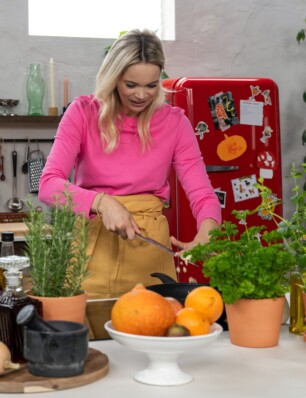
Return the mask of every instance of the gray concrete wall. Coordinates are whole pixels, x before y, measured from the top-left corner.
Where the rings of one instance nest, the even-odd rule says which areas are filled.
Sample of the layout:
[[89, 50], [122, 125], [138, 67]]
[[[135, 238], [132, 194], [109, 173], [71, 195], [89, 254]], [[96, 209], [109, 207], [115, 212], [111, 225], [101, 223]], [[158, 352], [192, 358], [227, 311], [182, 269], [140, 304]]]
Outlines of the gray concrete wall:
[[[305, 0], [238, 0], [234, 1], [222, 0], [176, 0], [176, 41], [163, 43], [167, 59], [167, 72], [171, 77], [188, 76], [252, 76], [273, 78], [279, 86], [283, 169], [284, 176], [287, 175], [292, 161], [301, 161], [306, 153], [305, 149], [302, 145], [301, 135], [306, 126], [306, 105], [301, 98], [306, 85], [306, 43], [297, 44], [295, 37], [298, 30], [305, 27], [306, 9]], [[40, 63], [46, 82], [45, 112], [49, 105], [48, 66], [50, 57], [55, 58], [56, 102], [61, 109], [63, 102], [62, 82], [65, 75], [69, 78], [69, 99], [92, 91], [95, 77], [103, 57], [104, 47], [112, 42], [110, 40], [94, 39], [28, 37], [27, 32], [27, 0], [0, 0], [0, 98], [20, 98], [20, 104], [15, 110], [20, 114], [25, 114], [27, 110], [25, 85], [30, 63]], [[0, 137], [14, 137], [18, 138], [42, 136], [45, 138], [54, 136], [55, 128], [44, 128], [38, 131], [27, 128], [17, 129], [6, 126], [1, 126]], [[0, 211], [6, 211], [6, 200], [11, 196], [10, 155], [13, 146], [9, 144], [5, 145], [8, 180], [0, 183]], [[27, 193], [27, 181], [24, 175], [18, 174], [18, 194], [26, 199]], [[284, 187], [285, 209], [289, 208], [290, 186], [284, 177]], [[24, 146], [19, 145], [17, 149], [21, 164], [24, 154]], [[47, 144], [41, 148], [48, 152], [49, 148]]]

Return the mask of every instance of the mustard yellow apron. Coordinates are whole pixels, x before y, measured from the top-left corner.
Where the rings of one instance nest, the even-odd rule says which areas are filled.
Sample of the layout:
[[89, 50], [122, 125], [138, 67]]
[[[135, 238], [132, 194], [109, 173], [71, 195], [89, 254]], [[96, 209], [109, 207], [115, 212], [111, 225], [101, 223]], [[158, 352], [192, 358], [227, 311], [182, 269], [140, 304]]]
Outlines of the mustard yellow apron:
[[[115, 233], [106, 230], [99, 216], [90, 222], [91, 232], [88, 248], [90, 277], [83, 284], [84, 290], [88, 293], [87, 312], [87, 319], [90, 329], [90, 339], [96, 339], [109, 338], [104, 329], [104, 323], [111, 318], [111, 310], [116, 298], [133, 288], [138, 282], [146, 286], [161, 283], [155, 278], [149, 275], [154, 272], [162, 272], [176, 279], [176, 275], [173, 257], [168, 253], [136, 238], [132, 240], [123, 240]], [[171, 247], [169, 236], [169, 228], [167, 220], [162, 213], [162, 203], [160, 199], [152, 195], [134, 195], [132, 196], [116, 196], [115, 198], [127, 208], [145, 235]]]

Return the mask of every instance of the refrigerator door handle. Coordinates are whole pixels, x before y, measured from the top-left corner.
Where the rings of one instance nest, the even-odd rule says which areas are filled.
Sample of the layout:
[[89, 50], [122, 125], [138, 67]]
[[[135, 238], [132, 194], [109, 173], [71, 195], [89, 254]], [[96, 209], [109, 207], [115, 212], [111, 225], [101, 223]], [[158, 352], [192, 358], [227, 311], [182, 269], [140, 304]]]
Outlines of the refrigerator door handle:
[[209, 172], [219, 172], [230, 171], [234, 171], [239, 170], [239, 166], [231, 166], [213, 165], [206, 165], [206, 171]]

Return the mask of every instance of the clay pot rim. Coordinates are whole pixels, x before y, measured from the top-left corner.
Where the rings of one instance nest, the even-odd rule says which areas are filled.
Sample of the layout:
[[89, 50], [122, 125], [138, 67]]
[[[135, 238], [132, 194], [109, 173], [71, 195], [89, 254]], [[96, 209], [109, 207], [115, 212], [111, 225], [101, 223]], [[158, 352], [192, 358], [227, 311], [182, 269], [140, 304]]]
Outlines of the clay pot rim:
[[87, 296], [88, 296], [87, 292], [83, 291], [85, 292], [76, 295], [70, 296], [40, 296], [36, 295], [30, 290], [25, 292], [27, 296], [34, 298], [42, 299], [44, 300], [61, 299], [65, 300], [66, 299], [70, 299], [74, 297], [78, 297], [86, 295]]
[[271, 300], [275, 301], [279, 299], [285, 298], [285, 295], [282, 295], [282, 296], [267, 298], [240, 298], [236, 300], [236, 302], [230, 304], [226, 303], [223, 304], [228, 305], [234, 305], [239, 301], [245, 301], [243, 302], [250, 301], [271, 301]]

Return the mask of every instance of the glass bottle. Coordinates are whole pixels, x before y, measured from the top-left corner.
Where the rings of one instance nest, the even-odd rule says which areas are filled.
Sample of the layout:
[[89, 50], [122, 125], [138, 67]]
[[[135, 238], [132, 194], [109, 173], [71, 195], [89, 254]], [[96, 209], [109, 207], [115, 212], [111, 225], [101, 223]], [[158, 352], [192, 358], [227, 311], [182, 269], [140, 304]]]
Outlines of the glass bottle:
[[26, 90], [28, 102], [28, 115], [37, 116], [44, 115], [43, 108], [43, 102], [45, 91], [45, 84], [43, 78], [41, 77], [41, 73], [40, 64], [30, 64], [30, 72], [27, 81], [26, 86]]
[[5, 269], [4, 275], [6, 279], [6, 286], [4, 291], [0, 297], [0, 341], [4, 342], [9, 348], [11, 353], [12, 361], [21, 363], [25, 361], [23, 354], [23, 326], [17, 324], [16, 317], [20, 310], [25, 306], [30, 304], [34, 305], [37, 311], [41, 316], [42, 312], [42, 305], [40, 301], [28, 297], [24, 292], [22, 285], [22, 280], [23, 274], [22, 269], [30, 266], [29, 258], [24, 256], [17, 256], [2, 257], [0, 259], [0, 267]]
[[[1, 257], [4, 257], [14, 255], [14, 233], [12, 232], [3, 232], [1, 235], [1, 243], [2, 241], [1, 248]], [[5, 287], [5, 280], [3, 272], [4, 272], [2, 268], [0, 268], [0, 291], [3, 291]]]
[[306, 330], [305, 315], [304, 305], [303, 301], [304, 283], [306, 275], [301, 273], [298, 268], [291, 274], [291, 278], [290, 285], [291, 283], [290, 298], [290, 320], [289, 331], [294, 334], [303, 335]]

